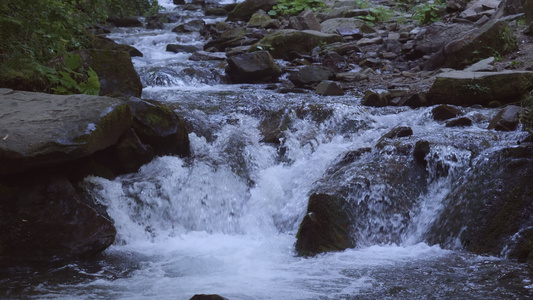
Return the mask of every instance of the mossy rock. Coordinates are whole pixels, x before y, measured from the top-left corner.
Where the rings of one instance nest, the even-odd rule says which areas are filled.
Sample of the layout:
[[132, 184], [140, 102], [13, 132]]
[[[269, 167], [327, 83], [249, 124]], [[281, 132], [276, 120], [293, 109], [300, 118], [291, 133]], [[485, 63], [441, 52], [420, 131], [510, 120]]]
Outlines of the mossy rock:
[[295, 248], [298, 254], [302, 256], [312, 256], [320, 253], [334, 251], [339, 251], [355, 247], [355, 243], [351, 234], [351, 230], [352, 221], [350, 217], [350, 208], [348, 202], [341, 197], [324, 194], [312, 194], [309, 198], [308, 207], [306, 215], [302, 221], [297, 236]]
[[190, 143], [185, 124], [173, 111], [159, 102], [152, 100], [142, 100], [131, 96], [126, 102], [132, 109], [134, 121], [133, 124], [133, 129], [143, 143], [151, 146], [154, 150], [155, 154], [160, 155], [171, 155], [176, 154], [182, 156], [190, 156]]
[[132, 63], [131, 58], [129, 53], [124, 51], [90, 49], [80, 51], [80, 55], [85, 65], [92, 68], [98, 74], [100, 85], [100, 95], [110, 95], [115, 96], [119, 95], [141, 97], [143, 87], [139, 76], [136, 71]]
[[267, 35], [249, 50], [254, 52], [258, 49], [264, 49], [269, 51], [274, 58], [289, 59], [289, 52], [295, 52], [306, 55], [310, 54], [313, 49], [318, 46], [338, 42], [344, 42], [344, 39], [340, 35], [323, 33], [318, 31], [308, 30], [299, 31], [290, 29], [275, 31]]

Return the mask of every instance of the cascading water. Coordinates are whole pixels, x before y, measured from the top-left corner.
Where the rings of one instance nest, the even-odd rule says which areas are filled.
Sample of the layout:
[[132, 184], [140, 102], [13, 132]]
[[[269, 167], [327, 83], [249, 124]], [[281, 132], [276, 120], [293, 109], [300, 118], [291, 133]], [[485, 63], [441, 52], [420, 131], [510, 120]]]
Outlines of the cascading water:
[[[170, 1], [160, 1], [168, 11], [173, 11], [179, 20], [162, 30], [117, 29], [109, 36], [119, 42], [135, 46], [144, 53], [144, 57], [132, 59], [145, 85], [143, 97], [157, 99], [171, 106], [191, 124], [191, 158], [160, 157], [142, 167], [137, 173], [121, 176], [113, 181], [91, 176], [85, 180], [84, 188], [106, 207], [118, 230], [117, 243], [93, 260], [34, 272], [31, 279], [15, 275], [6, 283], [13, 287], [1, 295], [13, 298], [22, 295], [38, 298], [167, 299], [188, 299], [195, 294], [218, 294], [230, 299], [480, 299], [524, 298], [531, 296], [533, 287], [528, 269], [505, 259], [477, 256], [424, 243], [427, 231], [443, 208], [443, 200], [459, 176], [469, 169], [474, 154], [505, 145], [520, 138], [520, 133], [496, 133], [485, 130], [488, 118], [495, 111], [479, 109], [469, 112], [477, 124], [467, 129], [446, 128], [431, 118], [431, 108], [370, 108], [359, 106], [359, 99], [352, 95], [332, 98], [313, 95], [279, 94], [258, 85], [225, 85], [217, 62], [193, 62], [186, 59], [191, 55], [165, 52], [165, 45], [179, 40], [194, 46], [201, 44], [197, 35], [177, 35], [167, 30], [185, 20], [202, 17], [201, 13], [177, 11]], [[354, 187], [345, 191], [348, 200], [361, 210], [356, 248], [307, 258], [297, 257], [294, 250], [295, 234], [306, 211], [309, 195], [316, 191], [336, 192], [343, 186]], [[425, 173], [408, 184], [400, 178], [390, 187], [391, 177], [402, 177], [392, 167], [414, 163], [411, 156], [402, 156], [394, 145], [375, 146], [382, 136], [396, 126], [411, 126], [414, 135], [399, 140], [406, 142], [425, 140], [436, 144], [426, 156]], [[264, 143], [266, 122], [274, 123], [277, 129], [284, 127], [277, 143]], [[366, 148], [354, 159], [347, 153]]]

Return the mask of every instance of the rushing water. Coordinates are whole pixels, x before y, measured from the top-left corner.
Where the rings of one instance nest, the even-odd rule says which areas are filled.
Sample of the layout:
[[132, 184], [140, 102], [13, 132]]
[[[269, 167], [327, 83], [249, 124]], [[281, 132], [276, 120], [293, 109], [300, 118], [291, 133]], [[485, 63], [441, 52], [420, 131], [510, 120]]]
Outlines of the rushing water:
[[[371, 108], [359, 106], [360, 99], [351, 93], [341, 97], [322, 97], [311, 94], [280, 94], [262, 85], [229, 85], [223, 83], [223, 70], [218, 67], [219, 62], [194, 62], [187, 60], [190, 55], [165, 52], [166, 44], [178, 41], [200, 47], [202, 42], [197, 34], [179, 35], [169, 32], [173, 26], [202, 16], [200, 11], [176, 11], [171, 2], [160, 1], [167, 9], [180, 16], [178, 23], [170, 24], [163, 30], [117, 29], [109, 36], [119, 42], [130, 44], [141, 50], [145, 57], [132, 59], [145, 85], [143, 97], [161, 100], [172, 107], [191, 124], [191, 157], [186, 159], [168, 156], [156, 159], [136, 172], [111, 180], [94, 177], [87, 178], [84, 186], [106, 207], [118, 230], [117, 242], [97, 258], [64, 265], [20, 266], [2, 270], [0, 275], [0, 297], [51, 299], [188, 299], [195, 294], [219, 294], [229, 299], [522, 299], [533, 296], [530, 268], [503, 258], [475, 256], [462, 251], [459, 244], [454, 251], [424, 244], [424, 235], [442, 208], [442, 201], [455, 181], [485, 152], [497, 149], [521, 138], [520, 132], [498, 133], [485, 130], [493, 110], [466, 110], [475, 123], [471, 128], [446, 128], [431, 118], [431, 108]], [[428, 156], [428, 175], [425, 188], [418, 193], [416, 205], [404, 214], [389, 214], [370, 204], [369, 225], [363, 229], [362, 242], [357, 248], [308, 258], [297, 257], [294, 250], [295, 234], [304, 215], [309, 195], [318, 188], [327, 190], [364, 176], [371, 184], [367, 192], [386, 202], [392, 189], [366, 169], [382, 157], [394, 160], [396, 154], [385, 146], [381, 151], [374, 148], [380, 137], [391, 129], [400, 125], [412, 127], [414, 134], [406, 141], [427, 140], [437, 145]], [[366, 147], [373, 148], [356, 167], [324, 181], [330, 171], [348, 152]], [[276, 116], [287, 126], [279, 145], [262, 142], [261, 123]], [[438, 174], [438, 165], [444, 161], [449, 168], [445, 175]], [[383, 239], [378, 237], [378, 228], [386, 228], [390, 237]], [[352, 201], [361, 201], [358, 195], [352, 195]], [[204, 19], [212, 23], [218, 19]]]

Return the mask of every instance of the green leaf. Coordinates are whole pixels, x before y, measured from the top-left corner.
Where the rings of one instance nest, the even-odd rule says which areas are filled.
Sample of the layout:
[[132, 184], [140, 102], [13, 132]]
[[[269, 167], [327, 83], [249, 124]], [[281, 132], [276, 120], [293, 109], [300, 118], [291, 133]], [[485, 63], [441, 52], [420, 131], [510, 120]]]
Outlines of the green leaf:
[[65, 64], [67, 68], [71, 70], [75, 70], [81, 66], [82, 62], [81, 56], [77, 54], [75, 54], [67, 53], [65, 57]]

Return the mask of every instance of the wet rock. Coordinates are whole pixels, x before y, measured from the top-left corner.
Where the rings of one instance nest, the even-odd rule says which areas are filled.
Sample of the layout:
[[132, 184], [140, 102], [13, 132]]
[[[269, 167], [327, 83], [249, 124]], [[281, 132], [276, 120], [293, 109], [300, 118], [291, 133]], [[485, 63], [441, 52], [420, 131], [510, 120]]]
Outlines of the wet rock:
[[337, 79], [341, 81], [352, 82], [356, 82], [370, 79], [368, 75], [361, 72], [341, 72], [343, 73], [338, 73], [335, 75]]
[[510, 105], [498, 112], [498, 113], [491, 121], [489, 124], [488, 129], [494, 129], [500, 131], [511, 131], [516, 130], [520, 121], [520, 115], [522, 110], [521, 107], [514, 105]]
[[430, 105], [427, 99], [427, 96], [425, 92], [418, 92], [413, 94], [407, 95], [406, 96], [402, 98], [400, 105], [413, 107], [413, 108], [426, 106]]
[[248, 23], [248, 26], [253, 27], [260, 27], [265, 28], [273, 21], [270, 16], [266, 14], [267, 13], [261, 10], [258, 12], [253, 14], [250, 19]]
[[178, 26], [172, 29], [172, 32], [179, 33], [184, 33], [199, 32], [203, 30], [206, 25], [204, 21], [200, 19], [198, 20], [193, 20], [183, 24], [178, 25]]
[[194, 53], [200, 50], [199, 48], [193, 45], [172, 44], [168, 44], [166, 47], [166, 51], [170, 52], [179, 53]]
[[426, 158], [427, 155], [430, 151], [430, 144], [428, 141], [424, 140], [420, 140], [416, 142], [415, 147], [413, 153], [415, 160], [425, 166], [426, 166], [427, 163]]
[[327, 34], [316, 31], [310, 30], [299, 31], [290, 29], [282, 30], [269, 33], [255, 46], [255, 48], [268, 49], [274, 58], [279, 58], [288, 59], [290, 52], [297, 52], [304, 55], [309, 55], [314, 48], [320, 45], [338, 42], [343, 42], [344, 40], [340, 35], [332, 34]]
[[484, 59], [495, 55], [495, 53], [502, 56], [517, 49], [516, 38], [506, 22], [504, 21], [491, 21], [479, 28], [474, 29], [459, 38], [449, 42], [426, 63], [426, 69], [435, 69], [439, 67], [447, 67], [457, 69], [462, 69], [473, 62], [480, 59]]
[[156, 155], [178, 155], [184, 157], [190, 155], [190, 143], [185, 124], [173, 111], [154, 100], [144, 100], [133, 97], [129, 97], [126, 102], [131, 108], [133, 115], [133, 129], [143, 143], [149, 145], [153, 148]]
[[90, 66], [98, 75], [100, 84], [100, 95], [120, 95], [141, 97], [143, 85], [134, 67], [129, 54], [123, 51], [99, 50], [93, 49], [79, 51], [82, 58], [84, 65]]
[[337, 83], [333, 81], [326, 80], [321, 82], [320, 82], [317, 87], [315, 92], [320, 95], [326, 96], [343, 95], [344, 95], [344, 93], [343, 89], [339, 87]]
[[24, 172], [29, 168], [54, 166], [83, 157], [89, 156], [97, 151], [104, 149], [116, 143], [121, 135], [130, 128], [132, 123], [132, 114], [130, 108], [120, 100], [101, 96], [75, 95], [65, 96], [15, 91], [0, 96], [2, 104], [0, 110], [2, 117], [0, 121], [0, 132], [3, 137], [8, 137], [0, 143], [0, 175]]
[[271, 55], [266, 51], [256, 51], [258, 52], [247, 53], [233, 56], [228, 59], [228, 66], [225, 71], [234, 83], [247, 83], [270, 82], [276, 82], [281, 72], [278, 66], [274, 61]]
[[531, 24], [532, 21], [533, 23], [533, 1], [531, 0], [525, 0], [523, 3], [523, 9], [525, 16], [526, 20], [526, 24]]
[[114, 242], [116, 231], [111, 221], [83, 202], [70, 182], [63, 177], [48, 174], [40, 178], [32, 178], [27, 175], [20, 177], [0, 180], [0, 261], [48, 261], [64, 259], [73, 259], [90, 257], [103, 251]]
[[143, 25], [139, 20], [137, 17], [131, 16], [128, 16], [124, 17], [112, 17], [107, 19], [107, 22], [112, 24], [116, 26], [117, 27], [142, 27]]
[[104, 164], [108, 167], [112, 169], [114, 174], [122, 174], [136, 172], [143, 165], [151, 161], [155, 157], [155, 153], [152, 147], [141, 142], [141, 141], [133, 129], [131, 129], [123, 135], [115, 145], [111, 147], [109, 151], [105, 153], [106, 158], [111, 158]]
[[143, 55], [139, 50], [129, 45], [121, 44], [119, 44], [110, 39], [102, 37], [96, 36], [93, 39], [93, 46], [95, 49], [104, 50], [119, 51], [123, 51], [128, 52], [131, 57], [142, 57]]
[[325, 194], [318, 194], [314, 193], [309, 198], [307, 212], [301, 224], [297, 234], [297, 239], [295, 248], [299, 256], [313, 256], [319, 253], [334, 251], [339, 251], [355, 247], [355, 244], [353, 240], [351, 227], [352, 221], [349, 214], [350, 208], [349, 204], [342, 197]]
[[471, 119], [467, 117], [461, 117], [453, 119], [452, 119], [447, 122], [446, 123], [446, 127], [465, 127], [472, 126], [473, 123]]
[[427, 94], [427, 98], [431, 103], [438, 104], [448, 104], [462, 106], [479, 104], [487, 107], [491, 101], [498, 101], [503, 104], [519, 101], [528, 92], [533, 88], [533, 72], [521, 71], [481, 72], [474, 72], [455, 71], [439, 74]]
[[260, 39], [264, 37], [265, 33], [264, 30], [262, 30], [251, 28], [237, 27], [226, 31], [219, 37], [213, 40], [208, 41], [204, 46], [204, 50], [211, 48], [215, 48], [219, 51], [223, 51], [229, 48], [246, 45], [250, 45], [255, 43]]
[[279, 2], [276, 0], [245, 0], [237, 5], [228, 15], [227, 21], [249, 21], [250, 17], [260, 9], [264, 11], [269, 11]]
[[389, 140], [397, 138], [405, 137], [413, 135], [413, 131], [411, 127], [405, 126], [399, 126], [394, 128], [381, 137], [378, 141], [376, 145], [376, 148], [381, 149], [385, 146], [387, 140]]
[[442, 121], [454, 118], [463, 114], [461, 110], [455, 107], [447, 105], [443, 104], [445, 105], [440, 105], [432, 109], [431, 114], [432, 112], [433, 118], [433, 119], [438, 121]]
[[189, 58], [189, 60], [195, 61], [199, 61], [220, 60], [224, 60], [227, 58], [227, 54], [224, 52], [213, 52], [199, 51], [195, 51]]
[[428, 243], [437, 243], [445, 247], [457, 247], [457, 240], [469, 251], [479, 254], [500, 255], [505, 248], [509, 252], [509, 257], [531, 262], [533, 255], [533, 236], [525, 229], [532, 228], [533, 224], [530, 213], [533, 208], [533, 187], [530, 181], [533, 175], [533, 149], [531, 145], [525, 145], [505, 149], [489, 154], [486, 158], [476, 160], [477, 164], [471, 167], [460, 182], [455, 182], [452, 190], [445, 200], [445, 208], [429, 232], [428, 237]]
[[204, 14], [207, 16], [224, 16], [228, 15], [229, 12], [225, 9], [220, 7], [205, 7], [204, 10]]
[[301, 87], [316, 84], [322, 82], [320, 81], [331, 79], [334, 75], [334, 71], [330, 68], [319, 65], [307, 65], [309, 66], [304, 66], [300, 68], [295, 72], [291, 73], [287, 78], [297, 87]]
[[303, 11], [297, 16], [294, 16], [290, 18], [290, 23], [292, 28], [298, 30], [310, 30], [321, 31], [322, 27], [320, 23], [316, 18], [312, 10], [308, 8]]
[[228, 299], [218, 295], [214, 294], [197, 294], [188, 300], [228, 300]]
[[385, 90], [367, 90], [364, 94], [361, 104], [367, 106], [381, 107], [386, 106], [388, 105], [388, 101], [390, 97], [390, 94]]
[[149, 29], [163, 29], [165, 23], [168, 23], [168, 17], [164, 14], [160, 14], [160, 13], [153, 16], [147, 18], [146, 23], [147, 21], [146, 28]]

